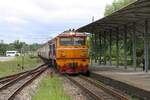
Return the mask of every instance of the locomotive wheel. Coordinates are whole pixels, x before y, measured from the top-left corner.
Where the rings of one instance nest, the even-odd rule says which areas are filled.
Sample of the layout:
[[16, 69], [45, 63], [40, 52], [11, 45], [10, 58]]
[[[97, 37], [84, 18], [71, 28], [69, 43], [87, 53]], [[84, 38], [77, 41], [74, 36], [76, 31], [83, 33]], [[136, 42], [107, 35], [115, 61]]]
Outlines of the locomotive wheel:
[[85, 72], [87, 73], [82, 73], [82, 75], [89, 76], [90, 76], [90, 71]]

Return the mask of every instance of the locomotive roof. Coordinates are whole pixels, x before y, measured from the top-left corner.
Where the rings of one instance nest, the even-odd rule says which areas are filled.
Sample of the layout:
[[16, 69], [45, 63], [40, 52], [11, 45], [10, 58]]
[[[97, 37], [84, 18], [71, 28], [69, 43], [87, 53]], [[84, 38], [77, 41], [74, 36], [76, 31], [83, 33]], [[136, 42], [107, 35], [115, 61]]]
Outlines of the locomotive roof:
[[68, 31], [70, 32], [64, 32], [58, 35], [59, 36], [87, 36], [87, 34], [82, 32]]
[[49, 43], [55, 42], [54, 41], [55, 39], [60, 36], [60, 37], [63, 36], [61, 37], [66, 36], [64, 37], [69, 36], [80, 36], [78, 37], [83, 36], [88, 36], [86, 33], [73, 31], [66, 31], [60, 34], [54, 38], [45, 43], [39, 48], [38, 49], [42, 48], [43, 47]]
[[77, 36], [81, 37], [79, 36], [84, 37], [89, 36], [84, 32], [85, 33], [81, 32], [70, 31], [66, 31], [60, 34], [54, 38], [48, 41], [48, 43], [52, 43], [54, 39], [56, 39], [58, 37], [65, 37], [73, 36]]

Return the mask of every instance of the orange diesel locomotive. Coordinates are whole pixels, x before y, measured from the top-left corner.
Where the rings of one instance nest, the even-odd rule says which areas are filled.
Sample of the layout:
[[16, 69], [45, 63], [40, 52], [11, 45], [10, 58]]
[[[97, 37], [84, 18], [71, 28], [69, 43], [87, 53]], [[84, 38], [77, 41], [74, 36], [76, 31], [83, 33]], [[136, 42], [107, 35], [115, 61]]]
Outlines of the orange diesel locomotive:
[[56, 66], [60, 73], [66, 73], [71, 74], [80, 73], [84, 73], [84, 74], [88, 73], [88, 65], [89, 61], [88, 54], [88, 48], [86, 40], [87, 40], [87, 36], [86, 34], [77, 32], [69, 31], [70, 32], [65, 32], [59, 35], [53, 39], [51, 40], [47, 43], [41, 48], [38, 51], [38, 53], [41, 57], [49, 59], [50, 64]]

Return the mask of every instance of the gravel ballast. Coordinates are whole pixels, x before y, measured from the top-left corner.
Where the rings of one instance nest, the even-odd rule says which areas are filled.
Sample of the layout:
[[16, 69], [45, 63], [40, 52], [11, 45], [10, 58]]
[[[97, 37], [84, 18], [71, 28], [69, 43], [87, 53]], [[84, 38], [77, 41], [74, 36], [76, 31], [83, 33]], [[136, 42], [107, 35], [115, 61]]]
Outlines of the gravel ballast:
[[40, 76], [31, 83], [31, 84], [26, 87], [16, 96], [14, 100], [32, 100], [32, 96], [35, 94], [39, 84], [42, 79], [48, 75], [49, 75], [50, 71], [51, 70], [48, 70], [46, 71]]
[[69, 82], [71, 81], [66, 78], [64, 78], [64, 84], [63, 82], [64, 90], [66, 93], [66, 94], [70, 96], [71, 100], [88, 100], [87, 96], [85, 96], [81, 90], [75, 85], [71, 82]]

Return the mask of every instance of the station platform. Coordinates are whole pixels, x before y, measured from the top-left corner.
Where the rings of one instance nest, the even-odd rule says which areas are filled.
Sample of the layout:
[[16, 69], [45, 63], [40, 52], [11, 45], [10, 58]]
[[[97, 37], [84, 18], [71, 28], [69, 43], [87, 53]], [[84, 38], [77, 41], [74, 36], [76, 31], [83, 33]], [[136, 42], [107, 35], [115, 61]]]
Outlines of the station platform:
[[[150, 100], [150, 72], [146, 73], [141, 70], [143, 69], [138, 68], [136, 71], [132, 68], [131, 67], [127, 69], [127, 70], [122, 67], [118, 68], [115, 67], [117, 66], [101, 65], [94, 65], [89, 69], [91, 70], [94, 77], [97, 77], [97, 79], [100, 79], [98, 80], [104, 83], [112, 86], [128, 93], [139, 97], [143, 97], [146, 100]], [[98, 77], [97, 75], [98, 73]]]

